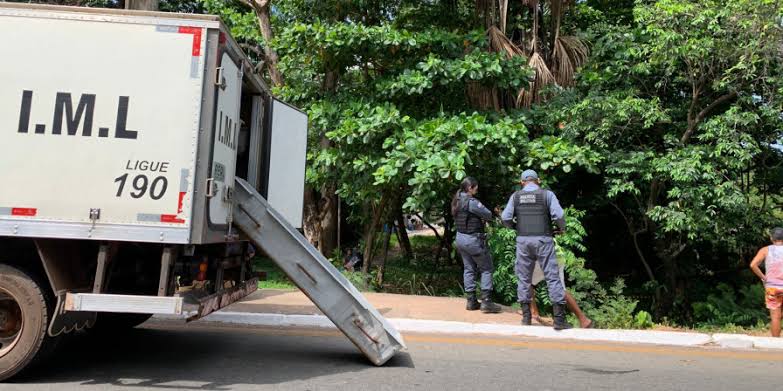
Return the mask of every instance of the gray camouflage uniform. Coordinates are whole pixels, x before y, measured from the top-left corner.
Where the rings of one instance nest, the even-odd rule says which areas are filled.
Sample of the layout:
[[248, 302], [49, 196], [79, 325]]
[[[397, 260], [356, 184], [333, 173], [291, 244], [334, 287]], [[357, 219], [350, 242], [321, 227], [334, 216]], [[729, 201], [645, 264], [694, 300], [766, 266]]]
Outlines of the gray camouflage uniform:
[[[532, 295], [531, 286], [534, 267], [537, 261], [544, 273], [548, 288], [550, 298], [553, 303], [565, 303], [565, 289], [560, 278], [553, 237], [549, 236], [516, 236], [516, 257], [515, 270], [518, 280], [518, 300], [522, 303], [530, 303]], [[564, 212], [554, 192], [546, 191], [546, 198], [552, 221], [563, 220]], [[502, 213], [501, 218], [504, 224], [509, 228], [513, 228], [514, 210], [514, 195], [512, 195]], [[534, 191], [540, 188], [537, 184], [527, 183], [522, 190], [527, 191]]]
[[[491, 291], [493, 288], [492, 276], [494, 269], [492, 258], [487, 245], [485, 234], [468, 234], [457, 232], [456, 237], [456, 247], [462, 258], [464, 267], [463, 275], [465, 292], [475, 292], [476, 284], [476, 277], [480, 272], [480, 289], [483, 291]], [[493, 217], [492, 213], [479, 201], [471, 196], [468, 200], [468, 212], [479, 217], [485, 221], [491, 221]], [[461, 193], [460, 197], [466, 196], [466, 193]]]

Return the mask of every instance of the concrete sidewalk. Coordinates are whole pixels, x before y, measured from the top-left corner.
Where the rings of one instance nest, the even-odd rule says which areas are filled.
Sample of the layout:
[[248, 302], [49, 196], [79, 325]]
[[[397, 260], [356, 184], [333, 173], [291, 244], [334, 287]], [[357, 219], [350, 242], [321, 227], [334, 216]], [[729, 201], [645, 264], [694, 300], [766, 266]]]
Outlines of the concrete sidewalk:
[[[455, 298], [375, 293], [363, 293], [369, 302], [386, 318], [395, 318], [450, 321], [461, 322], [512, 325], [520, 325], [520, 316], [514, 313], [510, 307], [504, 307], [505, 312], [498, 314], [484, 314], [479, 311], [465, 311], [465, 299]], [[294, 291], [263, 289], [252, 294], [243, 300], [224, 309], [223, 311], [236, 312], [277, 314], [294, 315], [323, 315], [305, 294], [299, 291]]]
[[[499, 314], [484, 314], [479, 311], [465, 311], [465, 299], [453, 298], [372, 293], [363, 293], [369, 302], [396, 327], [402, 332], [465, 334], [482, 334], [560, 339], [652, 344], [678, 346], [714, 346], [738, 349], [783, 349], [783, 339], [732, 334], [711, 334], [692, 332], [645, 330], [576, 329], [557, 331], [547, 326], [520, 326], [520, 316], [509, 307], [504, 307], [504, 312]], [[335, 327], [302, 292], [296, 291], [264, 289], [256, 292], [243, 300], [206, 317], [201, 321], [248, 325], [281, 327], [294, 326], [331, 328]]]

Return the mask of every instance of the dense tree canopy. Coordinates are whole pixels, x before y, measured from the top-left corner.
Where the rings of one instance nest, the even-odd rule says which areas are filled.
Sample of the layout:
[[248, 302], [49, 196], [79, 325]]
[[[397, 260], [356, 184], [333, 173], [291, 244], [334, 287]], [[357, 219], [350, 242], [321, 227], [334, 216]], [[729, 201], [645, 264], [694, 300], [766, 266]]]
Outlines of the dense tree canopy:
[[[691, 303], [703, 299], [718, 281], [740, 282], [734, 272], [729, 279], [722, 271], [743, 269], [749, 255], [764, 242], [764, 231], [781, 220], [781, 151], [774, 146], [783, 139], [781, 117], [783, 83], [781, 5], [767, 0], [699, 1], [676, 0], [607, 2], [531, 1], [516, 2], [468, 1], [332, 1], [280, 0], [273, 3], [275, 40], [262, 43], [249, 10], [234, 3], [205, 0], [206, 9], [227, 16], [236, 34], [250, 44], [271, 45], [280, 54], [280, 68], [287, 81], [276, 92], [310, 111], [313, 137], [309, 181], [321, 191], [333, 191], [351, 206], [354, 219], [362, 224], [365, 241], [373, 244], [376, 226], [406, 210], [450, 222], [446, 206], [458, 181], [467, 174], [480, 178], [483, 199], [494, 206], [503, 202], [522, 167], [535, 167], [566, 202], [584, 210], [587, 233], [597, 238], [585, 251], [587, 262], [605, 273], [604, 281], [625, 273], [633, 292], [653, 298], [644, 305], [662, 315], [691, 314]], [[611, 266], [616, 260], [608, 246], [616, 246], [616, 252], [636, 254], [618, 269]], [[443, 242], [452, 240], [448, 229]]]
[[590, 148], [602, 155], [603, 193], [596, 201], [608, 203], [621, 215], [646, 274], [661, 300], [664, 296], [687, 305], [688, 280], [695, 276], [709, 277], [709, 270], [718, 265], [708, 259], [718, 257], [720, 267], [745, 265], [748, 257], [763, 240], [765, 231], [780, 219], [781, 201], [780, 192], [781, 152], [773, 146], [781, 140], [781, 41], [780, 8], [773, 2], [753, 1], [711, 2], [660, 1], [635, 7], [635, 26], [593, 26], [600, 30], [591, 64], [582, 70], [578, 87], [558, 97], [546, 110], [566, 124], [562, 135]]
[[[448, 205], [459, 181], [467, 175], [479, 178], [483, 202], [492, 206], [504, 203], [523, 167], [534, 167], [580, 221], [571, 221], [580, 240], [561, 239], [570, 263], [592, 267], [603, 282], [626, 277], [627, 291], [643, 299], [639, 304], [663, 317], [686, 322], [754, 322], [755, 316], [734, 317], [740, 298], [760, 307], [762, 302], [745, 288], [754, 281], [745, 272], [748, 259], [766, 240], [766, 229], [783, 223], [783, 62], [783, 4], [772, 0], [590, 0], [584, 1], [550, 0], [497, 1], [489, 0], [235, 0], [161, 0], [161, 8], [171, 11], [219, 13], [280, 97], [308, 111], [311, 123], [308, 180], [307, 233], [328, 256], [335, 247], [337, 205], [343, 205], [350, 232], [362, 235], [366, 258], [371, 258], [378, 228], [413, 212], [447, 227], [437, 257], [450, 261], [453, 232]], [[92, 6], [120, 6], [118, 0], [69, 1]], [[572, 277], [593, 283], [596, 274], [572, 269]], [[502, 234], [492, 242], [502, 248]]]

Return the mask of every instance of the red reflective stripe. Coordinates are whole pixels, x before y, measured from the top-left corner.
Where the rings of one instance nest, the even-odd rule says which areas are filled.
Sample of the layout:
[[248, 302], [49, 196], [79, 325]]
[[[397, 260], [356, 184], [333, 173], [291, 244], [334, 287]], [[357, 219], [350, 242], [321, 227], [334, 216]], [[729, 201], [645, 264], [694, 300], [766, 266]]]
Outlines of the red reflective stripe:
[[179, 33], [189, 34], [193, 34], [192, 52], [192, 56], [196, 57], [200, 56], [201, 50], [201, 38], [202, 30], [201, 28], [185, 26], [181, 26], [177, 29]]
[[184, 223], [185, 221], [184, 219], [180, 219], [175, 215], [168, 215], [164, 214], [160, 216], [160, 222], [169, 223]]
[[37, 208], [12, 208], [11, 213], [11, 215], [18, 216], [36, 216], [37, 212]]
[[183, 201], [186, 194], [186, 192], [179, 192], [178, 205], [177, 214], [182, 213], [183, 209]]

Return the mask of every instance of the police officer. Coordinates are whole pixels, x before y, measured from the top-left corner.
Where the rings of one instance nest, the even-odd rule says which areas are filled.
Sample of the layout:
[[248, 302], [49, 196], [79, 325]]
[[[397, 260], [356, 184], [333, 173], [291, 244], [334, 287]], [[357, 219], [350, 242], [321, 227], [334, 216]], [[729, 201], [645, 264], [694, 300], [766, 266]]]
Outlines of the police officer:
[[[478, 200], [474, 197], [478, 190], [478, 182], [473, 177], [466, 177], [461, 183], [460, 189], [454, 196], [451, 206], [457, 232], [456, 239], [456, 247], [462, 257], [464, 266], [464, 287], [467, 298], [466, 309], [470, 311], [481, 309], [483, 313], [498, 313], [503, 310], [500, 306], [492, 302], [491, 295], [493, 287], [492, 281], [493, 263], [486, 241], [486, 236], [484, 232], [485, 221], [491, 221], [493, 217], [492, 213]], [[476, 272], [480, 273], [481, 305], [476, 298]]]
[[518, 280], [518, 299], [522, 308], [522, 325], [531, 325], [531, 313], [530, 304], [532, 296], [531, 282], [535, 263], [538, 262], [544, 273], [553, 307], [555, 331], [572, 327], [565, 321], [566, 297], [564, 286], [560, 278], [553, 237], [552, 220], [556, 223], [560, 232], [565, 230], [564, 212], [553, 192], [541, 188], [539, 178], [535, 171], [528, 169], [521, 174], [522, 189], [512, 194], [501, 216], [504, 225], [517, 230], [516, 246], [516, 259], [515, 270]]

